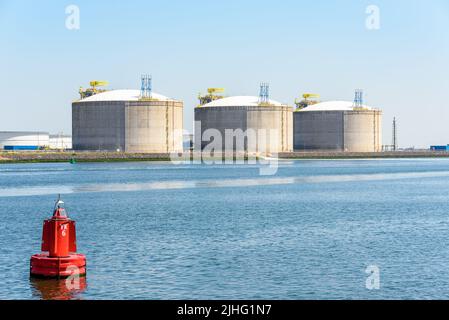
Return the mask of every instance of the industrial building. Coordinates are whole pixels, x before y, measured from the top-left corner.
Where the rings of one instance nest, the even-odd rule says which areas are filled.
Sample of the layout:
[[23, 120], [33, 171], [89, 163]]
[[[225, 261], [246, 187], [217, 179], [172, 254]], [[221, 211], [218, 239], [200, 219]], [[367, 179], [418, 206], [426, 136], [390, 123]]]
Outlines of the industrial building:
[[49, 146], [49, 133], [47, 132], [14, 131], [13, 131], [2, 131], [0, 134], [0, 150], [38, 150], [46, 148]]
[[72, 140], [71, 136], [61, 133], [53, 135], [46, 132], [15, 131], [0, 132], [0, 150], [15, 151], [25, 151], [48, 150], [66, 150], [72, 148]]
[[299, 151], [315, 150], [332, 151], [357, 152], [378, 152], [382, 151], [382, 111], [362, 104], [362, 93], [358, 91], [354, 102], [344, 101], [337, 101], [305, 103], [303, 108], [299, 107], [294, 113], [294, 150]]
[[449, 152], [449, 145], [434, 145], [436, 146], [431, 146], [430, 149], [432, 151]]
[[[74, 150], [92, 150], [119, 151], [139, 153], [160, 153], [183, 152], [183, 102], [152, 92], [151, 77], [143, 76], [141, 90], [113, 90], [109, 91], [92, 88], [85, 91], [80, 90], [81, 99], [72, 104], [72, 133]], [[93, 84], [104, 84], [99, 81]]]
[[72, 149], [72, 137], [69, 135], [65, 135], [62, 133], [58, 133], [60, 134], [50, 134], [49, 139], [49, 148], [53, 150], [68, 150]]
[[[293, 108], [273, 100], [269, 100], [269, 89], [267, 84], [262, 84], [260, 96], [235, 96], [229, 97], [219, 96], [215, 96], [213, 92], [222, 92], [222, 89], [208, 90], [208, 95], [200, 98], [201, 105], [195, 109], [195, 149], [202, 150], [212, 142], [207, 137], [207, 133], [205, 138], [205, 132], [211, 129], [221, 134], [222, 140], [223, 151], [231, 151], [226, 149], [226, 131], [234, 130], [236, 132], [240, 131], [248, 134], [243, 143], [239, 143], [235, 140], [232, 144], [233, 151], [239, 152], [246, 151], [265, 153], [288, 152], [293, 150]], [[252, 131], [255, 135], [250, 134]]]

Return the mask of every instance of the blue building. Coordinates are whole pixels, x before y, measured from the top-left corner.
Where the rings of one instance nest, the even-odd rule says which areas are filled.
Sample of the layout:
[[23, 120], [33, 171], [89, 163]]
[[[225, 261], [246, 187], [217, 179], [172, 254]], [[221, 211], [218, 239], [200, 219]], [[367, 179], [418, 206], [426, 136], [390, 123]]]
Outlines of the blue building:
[[18, 131], [0, 131], [0, 150], [8, 150], [12, 151], [27, 150], [37, 150], [42, 149], [49, 146], [49, 132], [40, 132]]
[[446, 146], [432, 146], [429, 148], [433, 151], [448, 151], [449, 153], [449, 145], [444, 145]]

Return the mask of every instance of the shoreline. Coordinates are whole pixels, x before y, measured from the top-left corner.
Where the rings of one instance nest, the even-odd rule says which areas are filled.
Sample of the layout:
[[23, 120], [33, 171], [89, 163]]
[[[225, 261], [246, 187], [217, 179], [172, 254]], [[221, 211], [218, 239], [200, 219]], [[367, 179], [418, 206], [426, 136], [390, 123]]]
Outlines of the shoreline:
[[[165, 153], [151, 153], [147, 154], [133, 153], [103, 152], [55, 152], [41, 151], [19, 152], [8, 152], [0, 151], [0, 164], [31, 163], [65, 163], [70, 162], [73, 158], [75, 162], [84, 163], [111, 162], [171, 162], [170, 154]], [[449, 158], [449, 152], [425, 151], [402, 151], [370, 153], [340, 152], [319, 152], [310, 151], [306, 152], [287, 152], [278, 154], [277, 158], [281, 160], [340, 160], [363, 159], [398, 159], [437, 158]], [[190, 152], [190, 160], [194, 154]], [[223, 160], [230, 157], [222, 156]]]
[[146, 161], [150, 162], [159, 161], [170, 161], [170, 154], [147, 154], [129, 153], [107, 152], [60, 152], [38, 151], [34, 151], [8, 152], [0, 151], [0, 164], [29, 163], [68, 163], [74, 158], [75, 162], [84, 163], [107, 162], [129, 162]]
[[426, 150], [422, 151], [399, 151], [377, 152], [365, 152], [367, 153], [359, 152], [316, 152], [312, 151], [304, 152], [296, 152], [280, 153], [278, 158], [285, 160], [319, 160], [360, 159], [402, 159], [433, 158], [449, 158], [449, 152], [442, 152]]

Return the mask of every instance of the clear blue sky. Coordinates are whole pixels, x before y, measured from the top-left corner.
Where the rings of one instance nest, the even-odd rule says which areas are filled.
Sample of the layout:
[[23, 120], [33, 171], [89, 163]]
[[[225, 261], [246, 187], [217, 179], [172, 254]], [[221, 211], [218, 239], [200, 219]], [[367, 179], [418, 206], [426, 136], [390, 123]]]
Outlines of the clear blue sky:
[[[42, 1], [0, 0], [0, 130], [37, 130], [71, 132], [71, 101], [77, 98], [79, 86], [88, 84], [89, 80], [108, 80], [113, 88], [139, 88], [140, 75], [147, 72], [153, 75], [154, 91], [185, 101], [185, 127], [191, 130], [197, 94], [212, 86], [226, 87], [228, 95], [241, 94], [257, 95], [259, 83], [267, 80], [270, 84], [272, 98], [290, 104], [302, 92], [316, 92], [322, 94], [322, 100], [352, 99], [354, 88], [364, 88], [367, 104], [384, 109], [384, 144], [391, 144], [391, 122], [394, 115], [399, 119], [399, 143], [401, 147], [449, 143], [449, 2], [445, 0], [384, 0], [252, 1], [244, 0], [208, 1], [204, 0], [124, 1]], [[366, 7], [373, 4], [380, 8], [381, 30], [370, 31], [365, 27]], [[80, 9], [80, 30], [67, 30], [65, 7], [75, 3]]]

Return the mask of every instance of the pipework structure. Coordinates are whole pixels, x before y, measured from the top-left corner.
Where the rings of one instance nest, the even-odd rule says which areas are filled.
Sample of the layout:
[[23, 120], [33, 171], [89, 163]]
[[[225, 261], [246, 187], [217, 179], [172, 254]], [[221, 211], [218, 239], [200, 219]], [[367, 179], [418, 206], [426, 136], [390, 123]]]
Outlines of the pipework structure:
[[311, 105], [319, 103], [318, 98], [319, 100], [320, 96], [319, 94], [309, 93], [305, 93], [302, 95], [302, 99], [299, 98], [295, 99], [295, 102], [296, 108], [295, 112], [303, 109]]
[[207, 90], [208, 94], [204, 95], [201, 94], [201, 92], [198, 96], [199, 102], [200, 100], [200, 105], [198, 106], [201, 106], [216, 100], [223, 99], [225, 96], [222, 94], [226, 91], [225, 90], [224, 88], [208, 88]]

